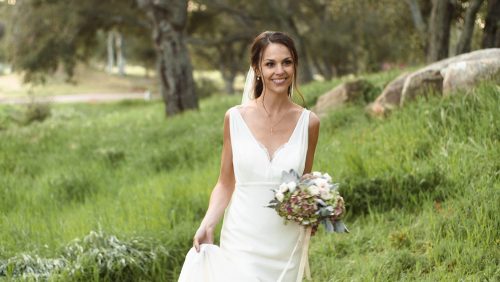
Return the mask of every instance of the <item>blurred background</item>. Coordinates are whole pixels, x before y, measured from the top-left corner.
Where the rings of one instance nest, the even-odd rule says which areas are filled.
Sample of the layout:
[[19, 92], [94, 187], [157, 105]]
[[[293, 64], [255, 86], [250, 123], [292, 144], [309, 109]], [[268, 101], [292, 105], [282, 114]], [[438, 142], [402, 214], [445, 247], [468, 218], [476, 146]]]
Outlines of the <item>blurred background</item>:
[[321, 115], [321, 129], [313, 169], [329, 173], [338, 184], [348, 207], [344, 221], [351, 232], [345, 235], [327, 235], [321, 227], [311, 242], [309, 255], [313, 281], [500, 281], [500, 85], [500, 0], [259, 0], [247, 1], [225, 0], [0, 0], [0, 281], [176, 281], [186, 254], [192, 244], [192, 237], [204, 215], [213, 186], [218, 180], [224, 115], [229, 108], [240, 103], [244, 77], [249, 67], [248, 50], [253, 38], [264, 30], [283, 30], [293, 37], [299, 52], [300, 89], [305, 101], [295, 100]]
[[[2, 0], [0, 4], [0, 73], [4, 76], [0, 81], [0, 96], [26, 94], [19, 81], [32, 83], [60, 81], [80, 82], [85, 86], [90, 79], [96, 89], [88, 88], [85, 92], [151, 92], [164, 98], [180, 101], [170, 105], [167, 114], [174, 114], [183, 110], [198, 107], [197, 100], [215, 93], [233, 94], [241, 89], [242, 78], [249, 66], [248, 49], [253, 37], [265, 30], [278, 30], [287, 32], [295, 39], [300, 59], [300, 80], [305, 83], [315, 80], [328, 80], [350, 74], [357, 74], [424, 64], [476, 49], [498, 47], [500, 43], [498, 23], [500, 11], [498, 1], [463, 0], [443, 1], [420, 0], [338, 1], [315, 0], [309, 1], [255, 1], [247, 2], [227, 0], [193, 1], [152, 1], [130, 0], [86, 1]], [[52, 83], [52, 88], [40, 89], [41, 94], [68, 94], [76, 91]], [[127, 81], [114, 78], [101, 79], [97, 73], [129, 76], [133, 84], [127, 87]], [[165, 84], [168, 79], [172, 85]]]

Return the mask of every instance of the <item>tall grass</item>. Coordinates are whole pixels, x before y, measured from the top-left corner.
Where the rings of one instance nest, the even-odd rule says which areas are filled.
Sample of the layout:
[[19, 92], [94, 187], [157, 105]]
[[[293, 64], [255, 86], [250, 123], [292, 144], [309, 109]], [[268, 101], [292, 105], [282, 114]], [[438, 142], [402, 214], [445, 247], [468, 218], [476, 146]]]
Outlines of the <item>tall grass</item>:
[[[13, 108], [1, 108], [0, 115], [7, 121], [0, 131], [0, 274], [10, 279], [42, 278], [57, 281], [175, 281], [198, 224], [206, 209], [210, 192], [218, 177], [224, 112], [239, 101], [239, 97], [216, 97], [203, 100], [200, 109], [164, 120], [162, 104], [138, 102], [100, 105], [53, 105], [50, 118], [24, 126], [8, 122], [8, 114]], [[333, 112], [323, 119], [314, 169], [330, 172], [339, 183], [348, 206], [347, 223], [351, 230], [349, 235], [326, 235], [321, 231], [313, 238], [310, 255], [314, 281], [472, 280], [499, 280], [500, 238], [499, 234], [500, 150], [500, 91], [497, 86], [486, 83], [469, 95], [457, 95], [447, 99], [436, 97], [418, 101], [382, 120], [366, 116], [361, 105], [355, 105]], [[308, 84], [302, 88], [308, 107], [322, 93], [341, 81]], [[396, 74], [383, 73], [366, 77], [377, 87], [381, 87]]]

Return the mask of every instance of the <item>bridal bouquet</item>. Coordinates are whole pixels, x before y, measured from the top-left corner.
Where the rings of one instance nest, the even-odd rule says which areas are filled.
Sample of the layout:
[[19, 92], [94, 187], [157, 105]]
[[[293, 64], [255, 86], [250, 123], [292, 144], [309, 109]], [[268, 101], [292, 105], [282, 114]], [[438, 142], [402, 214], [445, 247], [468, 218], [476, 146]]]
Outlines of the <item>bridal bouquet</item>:
[[311, 227], [312, 236], [315, 233], [320, 223], [324, 225], [327, 232], [338, 232], [340, 233], [349, 232], [341, 219], [345, 211], [344, 201], [338, 191], [338, 184], [332, 182], [331, 177], [326, 173], [315, 172], [304, 174], [301, 178], [293, 169], [288, 172], [283, 171], [282, 178], [282, 183], [278, 188], [273, 190], [274, 197], [267, 206], [275, 209], [279, 215], [285, 219], [285, 223], [288, 221], [294, 221], [305, 227]]

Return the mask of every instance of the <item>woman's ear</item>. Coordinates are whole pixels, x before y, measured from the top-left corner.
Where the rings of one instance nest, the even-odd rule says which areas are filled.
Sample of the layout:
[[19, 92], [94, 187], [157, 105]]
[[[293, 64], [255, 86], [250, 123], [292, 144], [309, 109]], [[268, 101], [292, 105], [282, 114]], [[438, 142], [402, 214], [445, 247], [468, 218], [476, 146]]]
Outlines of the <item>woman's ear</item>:
[[261, 77], [260, 73], [257, 73], [256, 71], [255, 76], [258, 81], [259, 79], [260, 81]]
[[256, 77], [260, 77], [261, 76], [260, 71], [259, 69], [255, 68], [254, 67], [254, 72]]

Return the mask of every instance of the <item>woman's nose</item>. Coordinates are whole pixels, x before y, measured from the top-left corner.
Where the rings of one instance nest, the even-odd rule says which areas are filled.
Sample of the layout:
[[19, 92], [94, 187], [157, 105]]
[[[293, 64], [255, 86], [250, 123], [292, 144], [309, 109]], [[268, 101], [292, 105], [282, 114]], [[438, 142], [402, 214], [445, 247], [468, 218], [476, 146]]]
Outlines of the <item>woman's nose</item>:
[[276, 73], [279, 74], [280, 74], [284, 72], [284, 69], [282, 65], [281, 64], [277, 64], [277, 66]]

